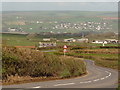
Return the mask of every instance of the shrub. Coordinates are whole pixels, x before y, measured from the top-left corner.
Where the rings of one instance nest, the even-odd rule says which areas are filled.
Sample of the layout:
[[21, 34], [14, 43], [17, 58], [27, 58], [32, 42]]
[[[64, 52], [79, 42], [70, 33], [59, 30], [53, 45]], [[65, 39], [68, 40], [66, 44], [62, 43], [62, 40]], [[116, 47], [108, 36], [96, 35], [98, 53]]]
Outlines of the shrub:
[[69, 70], [65, 69], [60, 73], [60, 78], [67, 78], [71, 76], [71, 72], [70, 74]]

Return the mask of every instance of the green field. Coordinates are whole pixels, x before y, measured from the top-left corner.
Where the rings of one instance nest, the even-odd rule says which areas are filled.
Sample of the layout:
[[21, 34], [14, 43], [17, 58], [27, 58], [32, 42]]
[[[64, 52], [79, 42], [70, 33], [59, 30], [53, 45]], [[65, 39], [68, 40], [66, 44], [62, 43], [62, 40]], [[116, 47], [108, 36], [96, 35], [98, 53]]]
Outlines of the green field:
[[37, 43], [38, 45], [38, 43], [40, 39], [38, 38], [33, 38], [32, 40], [28, 40], [26, 35], [15, 35], [11, 34], [13, 35], [9, 34], [6, 34], [2, 35], [2, 37], [3, 43], [11, 46], [35, 46]]
[[[93, 60], [96, 62], [94, 63], [100, 66], [106, 67], [114, 69], [118, 69], [118, 49], [106, 49], [108, 48], [102, 49], [99, 48], [95, 49], [97, 48], [89, 49], [83, 48], [85, 49], [80, 49], [68, 50], [68, 53], [67, 51], [66, 55], [71, 56], [82, 58], [92, 60]], [[60, 51], [54, 52], [55, 54], [59, 55], [63, 55], [63, 53], [61, 49]]]

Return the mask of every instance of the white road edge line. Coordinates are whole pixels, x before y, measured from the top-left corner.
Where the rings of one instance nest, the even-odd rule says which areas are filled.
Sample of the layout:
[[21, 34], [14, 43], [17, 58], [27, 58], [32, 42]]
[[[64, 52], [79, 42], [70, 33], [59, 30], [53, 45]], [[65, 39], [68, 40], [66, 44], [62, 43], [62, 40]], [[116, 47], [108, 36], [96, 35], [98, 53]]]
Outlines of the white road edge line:
[[72, 85], [76, 83], [67, 83], [65, 84], [57, 84], [53, 86], [59, 86], [68, 85]]

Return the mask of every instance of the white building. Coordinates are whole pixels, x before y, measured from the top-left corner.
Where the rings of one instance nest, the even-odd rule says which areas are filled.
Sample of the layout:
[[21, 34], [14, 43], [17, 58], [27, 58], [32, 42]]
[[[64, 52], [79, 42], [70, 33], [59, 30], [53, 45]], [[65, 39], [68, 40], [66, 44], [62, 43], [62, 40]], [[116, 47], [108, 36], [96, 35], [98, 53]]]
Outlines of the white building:
[[49, 38], [43, 38], [43, 41], [51, 41], [51, 39]]
[[104, 44], [102, 43], [106, 44], [109, 42], [105, 41], [101, 41], [96, 40], [96, 41], [91, 42], [93, 43], [100, 44]]
[[8, 28], [8, 31], [13, 32], [17, 31], [16, 30], [15, 28]]
[[52, 47], [56, 46], [56, 41], [55, 43], [51, 42], [47, 43], [49, 42], [45, 43], [47, 42], [39, 42], [38, 48], [39, 46], [39, 48], [44, 47]]
[[64, 39], [64, 42], [75, 42], [77, 41], [73, 38], [68, 38], [70, 39]]
[[104, 40], [108, 43], [118, 43], [118, 40], [114, 39], [106, 39]]
[[80, 39], [75, 40], [78, 42], [86, 42], [87, 43], [88, 42], [88, 38], [82, 38]]

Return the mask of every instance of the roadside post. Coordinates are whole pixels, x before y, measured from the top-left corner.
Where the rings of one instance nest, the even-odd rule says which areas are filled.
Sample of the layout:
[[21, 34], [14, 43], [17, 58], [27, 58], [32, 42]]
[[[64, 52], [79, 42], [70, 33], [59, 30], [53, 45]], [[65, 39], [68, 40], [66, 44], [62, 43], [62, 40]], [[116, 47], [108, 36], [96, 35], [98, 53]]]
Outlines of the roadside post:
[[105, 46], [105, 43], [103, 41], [103, 46]]
[[67, 50], [67, 46], [65, 44], [63, 48], [64, 50], [63, 49], [64, 54], [64, 58], [65, 57]]
[[106, 42], [105, 40], [103, 43], [103, 46], [106, 46], [104, 45], [108, 43]]

